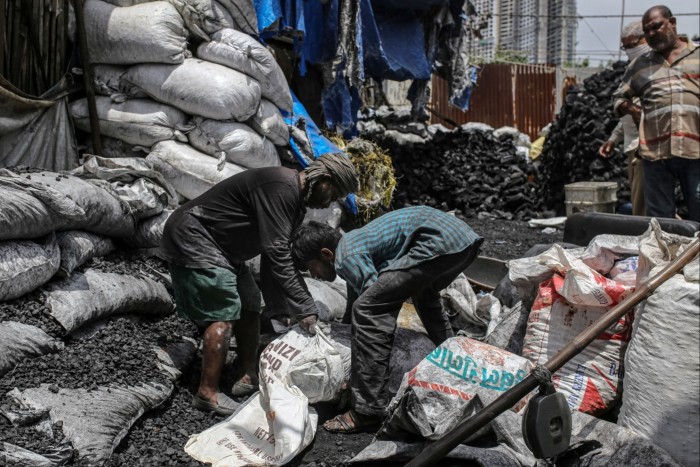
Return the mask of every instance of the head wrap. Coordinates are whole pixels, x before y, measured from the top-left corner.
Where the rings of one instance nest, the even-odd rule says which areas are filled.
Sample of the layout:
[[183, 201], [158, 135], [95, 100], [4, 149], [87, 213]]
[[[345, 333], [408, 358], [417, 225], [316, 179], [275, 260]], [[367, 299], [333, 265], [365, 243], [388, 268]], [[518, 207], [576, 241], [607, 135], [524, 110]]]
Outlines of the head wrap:
[[323, 175], [330, 175], [332, 183], [341, 191], [341, 197], [350, 193], [355, 192], [359, 189], [359, 182], [357, 174], [353, 165], [348, 157], [343, 153], [325, 153], [315, 160], [304, 170], [309, 187], [308, 195], [310, 195], [315, 183], [321, 179]]

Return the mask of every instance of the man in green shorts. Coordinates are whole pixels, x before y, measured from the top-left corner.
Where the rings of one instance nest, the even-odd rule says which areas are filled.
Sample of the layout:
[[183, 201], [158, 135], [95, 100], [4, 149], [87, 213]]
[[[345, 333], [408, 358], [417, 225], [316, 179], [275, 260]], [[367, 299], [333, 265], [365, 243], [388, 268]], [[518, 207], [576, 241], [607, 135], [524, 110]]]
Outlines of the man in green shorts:
[[313, 332], [318, 312], [302, 277], [293, 265], [290, 249], [290, 240], [293, 230], [301, 225], [307, 208], [325, 208], [333, 201], [358, 189], [358, 178], [353, 166], [345, 155], [328, 153], [315, 160], [302, 172], [282, 167], [251, 169], [224, 180], [200, 196], [179, 207], [165, 224], [159, 256], [169, 263], [178, 313], [203, 328], [202, 369], [199, 388], [192, 401], [193, 407], [226, 416], [234, 412], [237, 404], [218, 388], [232, 330], [235, 336], [239, 355], [239, 377], [231, 390], [234, 396], [249, 394], [257, 388], [256, 356], [260, 330], [259, 315], [261, 304], [260, 292], [245, 262], [261, 254], [261, 286], [266, 308], [283, 312], [289, 309], [305, 330]]

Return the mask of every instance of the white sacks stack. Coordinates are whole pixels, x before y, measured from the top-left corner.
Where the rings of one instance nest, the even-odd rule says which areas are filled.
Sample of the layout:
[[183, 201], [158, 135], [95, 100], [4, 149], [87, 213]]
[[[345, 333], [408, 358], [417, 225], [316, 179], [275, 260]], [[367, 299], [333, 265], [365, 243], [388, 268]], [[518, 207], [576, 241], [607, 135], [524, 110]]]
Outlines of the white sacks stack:
[[[120, 147], [103, 153], [105, 157], [146, 155], [156, 170], [160, 170], [184, 199], [191, 199], [225, 178], [246, 169], [281, 165], [276, 146], [289, 145], [289, 132], [278, 108], [291, 110], [292, 100], [284, 75], [271, 53], [249, 34], [257, 34], [257, 21], [252, 0], [179, 0], [157, 1], [131, 0], [88, 0], [85, 4], [86, 32], [93, 66], [98, 118], [101, 134], [123, 144], [108, 143], [109, 148]], [[71, 112], [77, 129], [90, 132], [90, 122], [86, 98], [71, 104]], [[188, 41], [201, 42], [195, 58], [188, 48]]]

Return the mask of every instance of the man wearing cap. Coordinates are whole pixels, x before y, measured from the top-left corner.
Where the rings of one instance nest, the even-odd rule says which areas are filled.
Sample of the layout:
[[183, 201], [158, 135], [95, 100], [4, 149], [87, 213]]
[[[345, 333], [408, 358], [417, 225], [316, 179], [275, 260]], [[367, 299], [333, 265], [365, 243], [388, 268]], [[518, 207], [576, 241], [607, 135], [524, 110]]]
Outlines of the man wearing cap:
[[[627, 156], [628, 168], [628, 178], [630, 189], [630, 199], [632, 206], [632, 214], [638, 216], [644, 216], [646, 212], [643, 187], [643, 169], [642, 160], [637, 157], [637, 150], [639, 143], [639, 133], [636, 124], [631, 115], [624, 115], [620, 120], [607, 141], [599, 148], [599, 156], [606, 158], [611, 156], [614, 146], [619, 142], [623, 141], [623, 152]], [[636, 21], [625, 25], [621, 35], [621, 48], [626, 54], [631, 64], [639, 56], [651, 51], [645, 39], [641, 21]], [[632, 100], [636, 104], [641, 103], [637, 97]]]
[[[675, 183], [679, 182], [688, 210], [689, 219], [700, 221], [700, 51], [697, 46], [679, 36], [676, 31], [676, 20], [667, 6], [657, 5], [647, 10], [643, 15], [642, 24], [646, 40], [651, 49], [631, 62], [614, 97], [614, 107], [619, 116], [630, 115], [639, 126], [639, 156], [643, 159], [644, 173], [644, 191], [647, 216], [672, 218], [676, 216]], [[633, 102], [635, 97], [640, 99], [640, 105]]]
[[234, 412], [237, 404], [218, 389], [232, 331], [236, 339], [239, 356], [238, 367], [240, 376], [231, 391], [235, 397], [253, 392], [257, 385], [256, 359], [260, 328], [259, 315], [261, 304], [260, 292], [245, 262], [261, 254], [261, 287], [266, 308], [290, 309], [303, 328], [313, 333], [318, 312], [305, 284], [291, 260], [290, 241], [293, 230], [302, 224], [306, 208], [325, 208], [333, 201], [357, 190], [358, 180], [354, 167], [345, 155], [328, 153], [315, 160], [302, 172], [282, 167], [268, 167], [248, 170], [224, 180], [200, 196], [182, 205], [173, 213], [165, 224], [159, 256], [169, 264], [178, 313], [203, 328], [202, 368], [199, 388], [192, 401], [193, 407], [226, 416]]

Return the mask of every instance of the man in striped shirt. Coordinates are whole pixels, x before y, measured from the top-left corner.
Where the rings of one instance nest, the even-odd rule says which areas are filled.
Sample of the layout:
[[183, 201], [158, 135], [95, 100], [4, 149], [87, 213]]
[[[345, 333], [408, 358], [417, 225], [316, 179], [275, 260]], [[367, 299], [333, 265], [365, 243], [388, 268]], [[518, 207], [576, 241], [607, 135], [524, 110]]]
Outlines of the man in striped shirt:
[[[614, 108], [619, 116], [630, 115], [639, 126], [640, 136], [638, 154], [644, 161], [644, 193], [647, 205], [647, 215], [655, 217], [675, 217], [676, 211], [674, 191], [675, 181], [679, 181], [688, 209], [689, 218], [696, 221], [700, 219], [700, 51], [696, 45], [679, 37], [675, 30], [676, 20], [666, 6], [655, 6], [646, 11], [642, 19], [645, 37], [652, 50], [638, 57], [631, 62], [614, 97]], [[641, 105], [635, 105], [632, 100], [635, 96], [641, 99]]]
[[466, 223], [455, 217], [433, 208], [421, 206], [402, 209], [385, 214], [362, 228], [348, 232], [344, 235], [324, 224], [312, 222], [297, 229], [292, 240], [292, 254], [295, 264], [302, 270], [308, 269], [313, 277], [333, 282], [337, 274], [346, 281], [348, 290], [348, 308], [346, 318], [352, 317], [352, 352], [351, 375], [352, 409], [325, 423], [323, 427], [332, 432], [350, 433], [376, 424], [382, 419], [391, 396], [388, 392], [389, 364], [398, 314], [404, 302], [411, 298], [429, 336], [436, 346], [454, 335], [449, 320], [442, 308], [438, 292], [446, 287], [474, 260], [483, 241]]

